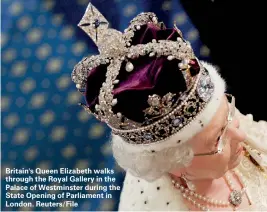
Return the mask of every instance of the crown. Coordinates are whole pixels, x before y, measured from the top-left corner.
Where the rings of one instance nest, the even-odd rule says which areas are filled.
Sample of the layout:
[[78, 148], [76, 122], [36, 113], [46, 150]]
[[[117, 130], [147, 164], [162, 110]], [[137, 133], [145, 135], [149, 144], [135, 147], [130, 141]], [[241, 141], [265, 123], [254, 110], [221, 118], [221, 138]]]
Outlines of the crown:
[[[149, 25], [160, 28], [164, 28], [164, 24], [158, 22], [158, 19], [154, 13], [142, 13], [136, 16], [130, 23], [128, 27], [123, 33], [109, 27], [109, 23], [101, 13], [90, 3], [87, 8], [85, 13], [78, 26], [88, 34], [97, 46], [100, 54], [83, 58], [74, 68], [72, 75], [72, 79], [81, 93], [85, 94], [86, 89], [90, 89], [87, 85], [88, 76], [93, 71], [102, 66], [106, 67], [105, 79], [99, 89], [98, 97], [96, 103], [89, 106], [84, 104], [80, 104], [88, 113], [92, 113], [96, 118], [105, 123], [112, 129], [113, 133], [122, 136], [126, 142], [133, 144], [148, 144], [163, 141], [189, 125], [205, 108], [213, 95], [214, 89], [214, 85], [208, 72], [202, 65], [195, 56], [190, 43], [184, 39], [180, 30], [174, 25], [174, 29], [178, 36], [175, 40], [158, 40], [154, 39], [144, 44], [133, 44], [133, 40], [136, 33], [145, 25]], [[144, 121], [137, 121], [127, 117], [122, 112], [115, 109], [119, 101], [114, 95], [114, 90], [121, 81], [117, 78], [121, 72], [131, 73], [135, 71], [135, 67], [132, 61], [137, 61], [142, 57], [155, 58], [166, 58], [168, 61], [177, 63], [177, 71], [181, 72], [187, 89], [182, 92], [177, 93], [167, 92], [163, 95], [158, 93], [147, 95], [147, 103], [148, 107], [142, 110]]]

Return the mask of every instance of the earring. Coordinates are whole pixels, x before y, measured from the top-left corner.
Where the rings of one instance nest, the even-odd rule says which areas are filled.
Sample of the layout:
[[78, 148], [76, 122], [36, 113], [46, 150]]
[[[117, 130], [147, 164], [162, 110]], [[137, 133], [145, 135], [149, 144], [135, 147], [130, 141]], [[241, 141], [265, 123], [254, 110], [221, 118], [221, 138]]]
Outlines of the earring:
[[187, 186], [191, 191], [195, 191], [195, 185], [191, 182], [193, 181], [188, 180], [184, 174], [182, 174], [181, 177], [182, 180]]

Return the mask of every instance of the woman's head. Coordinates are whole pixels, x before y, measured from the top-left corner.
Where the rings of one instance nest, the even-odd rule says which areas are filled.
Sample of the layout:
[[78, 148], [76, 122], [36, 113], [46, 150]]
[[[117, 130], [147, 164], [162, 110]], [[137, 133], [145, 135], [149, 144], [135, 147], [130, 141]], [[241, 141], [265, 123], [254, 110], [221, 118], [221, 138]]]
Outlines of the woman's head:
[[[228, 103], [227, 98], [223, 98], [220, 106], [218, 110], [209, 125], [202, 131], [196, 135], [188, 142], [191, 146], [195, 155], [192, 160], [190, 165], [178, 171], [172, 172], [175, 174], [179, 174], [183, 173], [190, 179], [213, 179], [218, 178], [224, 175], [226, 171], [235, 167], [238, 165], [241, 159], [242, 151], [242, 147], [241, 142], [245, 141], [245, 135], [239, 128], [239, 121], [233, 117], [233, 119], [229, 124], [227, 118], [231, 108]], [[220, 139], [224, 140], [225, 144], [223, 147], [223, 152], [209, 155], [204, 153], [211, 153], [217, 150], [218, 144]], [[224, 130], [225, 128], [225, 134], [222, 136]]]
[[[133, 19], [123, 33], [108, 27], [108, 22], [95, 7], [90, 4], [80, 24], [81, 28], [90, 36], [99, 48], [101, 54], [85, 58], [75, 66], [72, 75], [72, 79], [79, 91], [85, 95], [86, 105], [81, 104], [87, 112], [91, 113], [98, 119], [106, 123], [116, 135], [112, 136], [114, 156], [122, 167], [143, 178], [152, 180], [171, 170], [177, 170], [184, 166], [188, 166], [193, 159], [195, 148], [205, 148], [189, 142], [192, 137], [207, 128], [219, 107], [225, 91], [225, 82], [213, 66], [197, 59], [189, 42], [184, 39], [180, 30], [175, 27], [169, 29], [157, 21], [157, 17], [152, 13], [142, 13]], [[97, 20], [104, 24], [97, 26], [88, 22], [90, 20]], [[99, 28], [98, 39], [95, 39], [95, 28]], [[102, 42], [108, 39], [110, 42]]]

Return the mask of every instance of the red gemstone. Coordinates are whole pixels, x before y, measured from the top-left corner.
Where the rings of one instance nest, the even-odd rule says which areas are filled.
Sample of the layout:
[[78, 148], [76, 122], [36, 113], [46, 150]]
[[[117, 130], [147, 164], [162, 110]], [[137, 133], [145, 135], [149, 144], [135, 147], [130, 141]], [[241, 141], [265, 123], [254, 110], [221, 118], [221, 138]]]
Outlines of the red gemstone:
[[194, 76], [198, 74], [200, 70], [200, 67], [196, 59], [193, 59], [189, 61], [190, 69], [191, 76]]

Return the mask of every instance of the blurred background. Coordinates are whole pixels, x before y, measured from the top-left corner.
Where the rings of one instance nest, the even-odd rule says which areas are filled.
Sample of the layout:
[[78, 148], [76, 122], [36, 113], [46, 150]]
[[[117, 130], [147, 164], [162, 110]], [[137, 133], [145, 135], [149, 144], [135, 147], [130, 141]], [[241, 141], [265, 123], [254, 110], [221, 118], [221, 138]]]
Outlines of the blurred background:
[[[109, 137], [110, 131], [107, 127], [85, 112], [77, 103], [85, 101], [76, 88], [70, 77], [73, 68], [83, 57], [98, 53], [92, 41], [77, 25], [83, 15], [90, 0], [1, 0], [2, 9], [1, 44], [2, 51], [1, 80], [1, 141], [2, 153], [1, 176], [2, 189], [1, 193], [2, 206], [1, 210], [42, 211], [64, 210], [91, 211], [117, 210], [120, 191], [112, 193], [113, 199], [76, 199], [80, 206], [76, 208], [5, 208], [5, 168], [31, 168], [54, 169], [63, 167], [74, 168], [87, 168], [96, 169], [108, 167], [115, 170], [116, 185], [122, 186], [125, 173], [114, 163], [109, 143]], [[174, 20], [183, 33], [185, 38], [191, 42], [197, 56], [201, 59], [209, 60], [209, 49], [201, 43], [197, 30], [193, 26], [178, 0], [93, 0], [92, 2], [105, 16], [113, 28], [123, 31], [128, 25], [130, 20], [139, 13], [149, 11], [154, 12], [168, 27], [172, 27]]]

